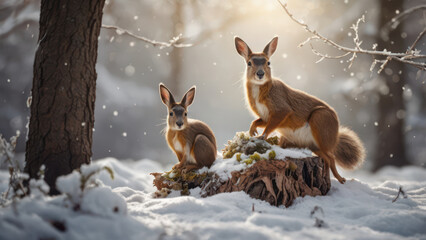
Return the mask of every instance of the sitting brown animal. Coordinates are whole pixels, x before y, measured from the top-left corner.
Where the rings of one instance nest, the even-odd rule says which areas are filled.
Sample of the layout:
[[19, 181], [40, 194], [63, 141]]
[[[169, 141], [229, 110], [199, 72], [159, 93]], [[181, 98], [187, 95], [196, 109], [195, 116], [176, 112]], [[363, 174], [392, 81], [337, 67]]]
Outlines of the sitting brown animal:
[[204, 122], [187, 118], [187, 109], [189, 105], [191, 105], [195, 96], [195, 86], [188, 90], [180, 102], [175, 102], [173, 95], [164, 85], [160, 83], [160, 94], [162, 101], [168, 108], [168, 112], [166, 134], [166, 139], [169, 146], [175, 153], [178, 157], [179, 163], [174, 166], [173, 169], [180, 169], [187, 171], [204, 167], [210, 167], [216, 159], [217, 154], [216, 139], [211, 129]]

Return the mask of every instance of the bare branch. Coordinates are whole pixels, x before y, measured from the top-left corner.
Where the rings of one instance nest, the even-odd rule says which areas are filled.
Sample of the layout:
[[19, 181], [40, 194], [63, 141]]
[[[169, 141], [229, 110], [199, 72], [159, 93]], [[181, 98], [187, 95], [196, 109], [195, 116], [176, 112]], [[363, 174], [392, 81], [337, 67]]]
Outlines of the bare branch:
[[425, 35], [426, 31], [426, 27], [425, 27], [422, 32], [421, 32], [413, 43], [410, 47], [408, 51], [406, 52], [408, 53], [414, 50], [414, 48], [420, 39]]
[[[318, 31], [312, 29], [304, 22], [295, 18], [293, 14], [287, 9], [287, 4], [277, 0], [291, 20], [304, 28], [305, 30], [313, 35], [299, 45], [299, 47], [303, 46], [307, 43], [309, 43], [314, 40], [318, 41], [318, 40], [340, 51], [345, 52], [343, 55], [337, 56], [328, 56], [330, 55], [319, 53], [311, 44], [312, 51], [314, 54], [321, 57], [317, 62], [317, 63], [326, 58], [329, 59], [339, 59], [351, 54], [351, 58], [348, 60], [349, 64], [349, 68], [351, 67], [358, 54], [365, 54], [373, 56], [374, 60], [370, 70], [371, 72], [378, 62], [382, 63], [378, 71], [379, 74], [391, 60], [398, 61], [418, 68], [422, 70], [426, 70], [426, 62], [422, 61], [414, 61], [414, 59], [426, 59], [426, 55], [420, 53], [420, 51], [413, 49], [418, 42], [426, 33], [426, 27], [418, 36], [416, 40], [405, 53], [395, 53], [388, 51], [385, 49], [381, 51], [376, 50], [377, 44], [373, 45], [372, 50], [363, 49], [361, 46], [362, 42], [359, 37], [358, 31], [360, 22], [365, 22], [364, 14], [351, 28], [354, 31], [355, 35], [353, 39], [355, 47], [351, 48], [340, 45], [317, 32]], [[410, 11], [412, 12], [418, 9], [426, 8], [426, 5], [422, 5], [415, 9]], [[386, 60], [379, 60], [375, 57], [386, 57]], [[408, 10], [400, 14], [407, 14]]]
[[322, 58], [320, 60], [315, 63], [317, 63], [321, 61], [326, 58], [329, 59], [338, 59], [343, 58], [349, 55], [350, 54], [352, 53], [348, 52], [342, 55], [335, 56], [331, 56], [327, 54], [324, 54], [316, 50], [311, 43], [309, 43], [312, 51], [314, 54]]
[[353, 30], [355, 34], [355, 38], [354, 36], [353, 40], [355, 44], [357, 49], [360, 50], [361, 48], [362, 41], [360, 41], [359, 36], [358, 30], [359, 28], [359, 23], [362, 22], [360, 21], [365, 22], [365, 17], [363, 14], [362, 17], [357, 20], [356, 24], [355, 24], [350, 28], [353, 29]]
[[389, 62], [391, 59], [390, 57], [387, 57], [386, 60], [382, 61], [379, 60], [379, 62], [382, 62], [382, 64], [379, 69], [377, 73], [379, 74], [383, 71], [385, 67]]
[[117, 26], [107, 25], [102, 25], [102, 28], [115, 30], [118, 35], [122, 35], [125, 34], [142, 41], [150, 44], [154, 46], [155, 47], [159, 47], [160, 49], [168, 47], [175, 47], [177, 48], [190, 47], [194, 44], [189, 44], [179, 43], [179, 42], [182, 38], [181, 34], [175, 37], [174, 37], [167, 42], [162, 42], [154, 40], [149, 39], [147, 38], [133, 33], [128, 30], [121, 28]]
[[390, 30], [396, 29], [404, 18], [419, 10], [426, 9], [426, 4], [422, 4], [424, 5], [419, 5], [406, 10], [400, 13], [396, 16], [389, 22], [385, 25], [384, 29], [386, 29], [387, 33], [391, 31]]

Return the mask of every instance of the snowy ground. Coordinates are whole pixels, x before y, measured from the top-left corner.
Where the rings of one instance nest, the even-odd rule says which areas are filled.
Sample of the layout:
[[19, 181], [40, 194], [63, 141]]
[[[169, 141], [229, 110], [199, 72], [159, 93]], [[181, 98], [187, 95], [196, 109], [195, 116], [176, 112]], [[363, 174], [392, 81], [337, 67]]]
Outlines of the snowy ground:
[[[0, 208], [0, 239], [243, 239], [247, 240], [252, 239], [426, 239], [426, 170], [421, 168], [407, 167], [402, 169], [386, 168], [374, 175], [363, 172], [342, 172], [344, 177], [356, 177], [342, 186], [333, 178], [331, 189], [327, 196], [298, 198], [290, 208], [274, 207], [265, 202], [251, 198], [243, 192], [227, 193], [201, 199], [195, 190], [190, 196], [159, 199], [152, 198], [153, 187], [150, 172], [165, 171], [163, 167], [151, 160], [144, 160], [133, 162], [124, 162], [109, 158], [95, 161], [94, 165], [107, 165], [115, 171], [115, 179], [111, 180], [105, 170], [98, 176], [105, 185], [87, 192], [83, 198], [80, 211], [65, 207], [65, 195], [53, 198], [39, 197], [27, 198], [5, 208]], [[7, 187], [8, 172], [0, 171], [0, 193]], [[400, 198], [392, 204], [400, 186], [406, 191], [407, 198]], [[52, 226], [52, 222], [60, 223], [65, 231], [58, 230]], [[311, 216], [311, 211], [317, 206], [321, 208]], [[322, 227], [316, 227], [314, 223], [322, 221]], [[113, 206], [119, 207], [111, 212]]]

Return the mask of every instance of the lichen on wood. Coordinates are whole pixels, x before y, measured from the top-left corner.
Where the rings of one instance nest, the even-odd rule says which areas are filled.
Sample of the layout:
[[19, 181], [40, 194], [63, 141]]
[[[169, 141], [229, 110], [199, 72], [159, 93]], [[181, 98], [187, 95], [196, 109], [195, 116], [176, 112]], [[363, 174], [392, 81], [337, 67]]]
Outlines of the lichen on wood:
[[174, 169], [164, 173], [151, 173], [154, 177], [154, 186], [159, 190], [153, 195], [156, 197], [166, 197], [171, 190], [180, 191], [181, 195], [189, 195], [189, 189], [191, 189], [200, 186], [203, 181], [209, 176], [213, 175], [213, 173], [207, 173], [209, 172], [201, 173], [197, 173], [196, 171], [184, 172], [179, 169]]

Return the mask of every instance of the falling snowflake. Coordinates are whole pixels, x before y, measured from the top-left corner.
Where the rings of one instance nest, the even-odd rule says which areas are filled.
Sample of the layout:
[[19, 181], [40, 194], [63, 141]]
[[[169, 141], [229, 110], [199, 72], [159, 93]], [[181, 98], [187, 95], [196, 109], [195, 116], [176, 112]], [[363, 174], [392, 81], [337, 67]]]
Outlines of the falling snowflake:
[[126, 75], [130, 77], [134, 75], [135, 71], [135, 68], [131, 65], [129, 65], [125, 67], [124, 71]]

